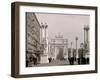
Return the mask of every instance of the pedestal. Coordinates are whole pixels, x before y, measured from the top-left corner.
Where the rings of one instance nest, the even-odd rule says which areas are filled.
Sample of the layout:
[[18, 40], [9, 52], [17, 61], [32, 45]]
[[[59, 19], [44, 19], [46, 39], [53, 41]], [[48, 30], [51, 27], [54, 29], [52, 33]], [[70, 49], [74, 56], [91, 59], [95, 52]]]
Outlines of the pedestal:
[[42, 55], [41, 55], [40, 59], [40, 63], [49, 63], [48, 57], [49, 56], [44, 54]]

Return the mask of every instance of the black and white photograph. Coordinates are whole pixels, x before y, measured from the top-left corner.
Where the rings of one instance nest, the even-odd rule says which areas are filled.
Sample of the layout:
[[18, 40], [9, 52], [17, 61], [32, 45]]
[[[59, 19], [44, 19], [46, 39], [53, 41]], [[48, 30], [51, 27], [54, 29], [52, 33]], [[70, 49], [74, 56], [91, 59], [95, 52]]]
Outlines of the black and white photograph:
[[26, 21], [26, 67], [31, 67], [48, 66], [52, 66], [75, 65], [89, 65], [90, 61], [90, 41], [89, 31], [90, 29], [90, 15], [80, 14], [69, 14], [45, 13], [41, 13], [27, 12], [25, 13]]

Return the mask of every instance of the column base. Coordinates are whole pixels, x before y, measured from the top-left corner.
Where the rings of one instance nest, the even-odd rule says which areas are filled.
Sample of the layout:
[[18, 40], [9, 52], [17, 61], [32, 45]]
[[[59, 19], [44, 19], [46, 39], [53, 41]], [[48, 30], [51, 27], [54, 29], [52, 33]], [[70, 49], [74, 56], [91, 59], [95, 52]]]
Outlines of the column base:
[[49, 63], [48, 57], [49, 56], [44, 54], [40, 56], [40, 63]]

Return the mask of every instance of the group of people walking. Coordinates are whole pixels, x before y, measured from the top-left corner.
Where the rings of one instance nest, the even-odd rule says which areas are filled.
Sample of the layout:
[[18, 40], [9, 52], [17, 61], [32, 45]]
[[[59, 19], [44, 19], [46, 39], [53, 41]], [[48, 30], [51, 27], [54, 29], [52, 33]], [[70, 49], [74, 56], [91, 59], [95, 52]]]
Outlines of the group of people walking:
[[83, 58], [85, 57], [77, 58], [77, 59], [73, 57], [69, 58], [68, 57], [69, 63], [70, 65], [79, 64], [77, 65], [85, 64], [89, 64], [89, 58]]
[[32, 55], [31, 52], [28, 57], [27, 55], [26, 62], [26, 67], [32, 66], [33, 65], [37, 65], [38, 63], [38, 56], [34, 55], [36, 54]]

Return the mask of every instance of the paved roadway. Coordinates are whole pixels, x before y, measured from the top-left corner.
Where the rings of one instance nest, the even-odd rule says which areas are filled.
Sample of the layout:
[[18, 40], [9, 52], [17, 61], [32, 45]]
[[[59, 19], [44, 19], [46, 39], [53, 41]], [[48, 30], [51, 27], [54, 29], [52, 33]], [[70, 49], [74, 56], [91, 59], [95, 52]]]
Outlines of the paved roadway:
[[53, 60], [49, 63], [45, 63], [39, 64], [36, 65], [32, 64], [33, 67], [44, 66], [53, 66], [64, 65], [68, 65], [69, 63], [69, 61], [67, 60]]

